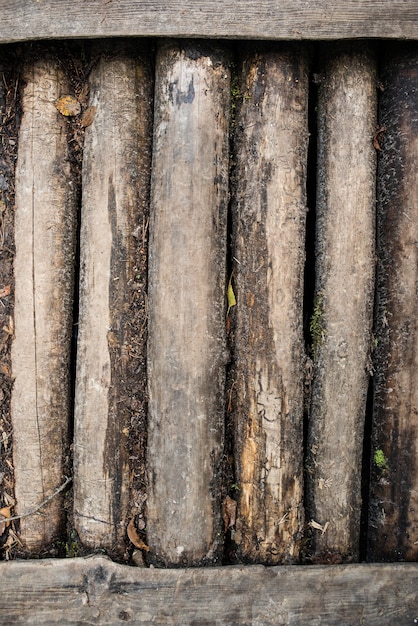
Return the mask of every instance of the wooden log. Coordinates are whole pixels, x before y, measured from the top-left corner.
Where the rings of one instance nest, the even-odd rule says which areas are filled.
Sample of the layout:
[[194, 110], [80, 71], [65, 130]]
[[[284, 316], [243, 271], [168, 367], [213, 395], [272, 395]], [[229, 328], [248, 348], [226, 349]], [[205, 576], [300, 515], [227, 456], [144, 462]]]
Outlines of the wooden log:
[[[34, 509], [62, 484], [65, 458], [68, 453], [68, 431], [70, 407], [70, 360], [72, 327], [75, 243], [77, 212], [77, 190], [70, 166], [67, 139], [67, 122], [54, 105], [57, 98], [68, 93], [69, 87], [57, 59], [45, 57], [25, 65], [22, 101], [23, 112], [19, 134], [19, 146], [15, 185], [16, 189], [15, 233], [16, 253], [14, 268], [15, 287], [14, 334], [12, 349], [12, 368], [14, 379], [11, 406], [13, 430], [13, 455], [15, 474], [16, 515], [23, 515]], [[20, 540], [27, 551], [35, 555], [60, 535], [64, 521], [63, 496], [56, 496], [39, 512], [20, 519]]]
[[418, 8], [414, 0], [375, 0], [368, 2], [361, 0], [318, 0], [314, 3], [301, 0], [266, 0], [256, 3], [251, 0], [239, 0], [239, 11], [235, 2], [217, 2], [215, 10], [213, 0], [158, 0], [83, 0], [83, 11], [79, 10], [78, 3], [70, 0], [44, 0], [29, 3], [25, 0], [3, 2], [0, 26], [0, 43], [25, 40], [46, 39], [148, 36], [153, 37], [199, 37], [248, 39], [295, 40], [306, 39], [329, 40], [353, 38], [418, 38]]
[[372, 341], [372, 323], [374, 288], [375, 192], [375, 149], [372, 142], [376, 123], [376, 72], [373, 54], [364, 47], [362, 52], [355, 49], [329, 53], [319, 87], [318, 120], [318, 153], [316, 299], [311, 324], [315, 368], [311, 413], [309, 419], [307, 484], [309, 521], [312, 527], [314, 559], [354, 560], [358, 558], [361, 503], [361, 481], [363, 436], [369, 377], [368, 371]]
[[230, 86], [230, 72], [223, 52], [193, 43], [163, 47], [157, 56], [149, 266], [149, 340], [148, 344], [149, 418], [148, 460], [149, 486], [147, 533], [153, 563], [194, 565], [217, 560], [222, 544], [220, 517], [220, 462], [223, 446], [223, 398], [226, 356], [225, 351], [225, 301], [226, 215], [228, 199], [228, 129]]
[[418, 301], [417, 285], [418, 275], [418, 106], [416, 90], [418, 75], [418, 49], [415, 44], [408, 49], [389, 48], [382, 70], [383, 91], [380, 106], [380, 142], [378, 178], [378, 278], [376, 338], [376, 381], [375, 386], [369, 531], [370, 537], [369, 558], [377, 560], [418, 560], [418, 334], [417, 323]]
[[2, 586], [0, 610], [12, 624], [50, 624], [54, 623], [115, 625], [123, 623], [148, 624], [171, 624], [175, 626], [191, 626], [195, 624], [206, 624], [252, 626], [257, 623], [266, 626], [311, 626], [315, 624], [329, 626], [364, 623], [368, 626], [411, 626], [417, 617], [418, 587], [418, 564], [390, 564], [324, 566], [287, 566], [267, 568], [260, 565], [227, 567], [176, 569], [140, 569], [116, 564], [101, 556], [89, 558], [0, 563]]
[[233, 206], [234, 233], [233, 276], [238, 302], [230, 317], [236, 315], [235, 334], [235, 366], [232, 376], [234, 397], [235, 451], [238, 515], [234, 540], [240, 547], [241, 557], [248, 561], [269, 564], [297, 561], [303, 527], [303, 381], [305, 357], [303, 331], [303, 286], [306, 209], [306, 176], [308, 133], [308, 64], [303, 49], [289, 47], [250, 53], [244, 61], [237, 98], [241, 103], [236, 118], [236, 190]]
[[147, 62], [120, 52], [108, 59], [104, 54], [90, 75], [90, 106], [96, 107], [93, 123], [86, 128], [83, 164], [83, 187], [81, 229], [80, 309], [75, 402], [74, 453], [74, 524], [83, 545], [93, 548], [102, 547], [119, 556], [124, 550], [124, 539], [127, 520], [130, 478], [129, 474], [128, 441], [130, 422], [130, 337], [141, 329], [132, 327], [129, 310], [140, 250], [135, 237], [136, 229], [142, 228], [149, 194], [151, 120], [151, 80]]

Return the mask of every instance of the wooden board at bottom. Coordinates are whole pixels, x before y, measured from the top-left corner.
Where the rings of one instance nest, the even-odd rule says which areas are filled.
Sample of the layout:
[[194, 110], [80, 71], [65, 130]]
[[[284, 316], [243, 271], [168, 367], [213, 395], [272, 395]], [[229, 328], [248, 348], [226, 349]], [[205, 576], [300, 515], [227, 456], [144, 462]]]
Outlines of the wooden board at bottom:
[[278, 626], [338, 625], [365, 624], [369, 626], [412, 625], [418, 616], [418, 564], [366, 564], [327, 566], [285, 566], [281, 567], [247, 566], [177, 569], [135, 568], [117, 564], [102, 555], [85, 558], [59, 560], [1, 562], [0, 567], [2, 590], [0, 601], [0, 623], [27, 624], [81, 623], [114, 625], [119, 623], [189, 625], [196, 624]]

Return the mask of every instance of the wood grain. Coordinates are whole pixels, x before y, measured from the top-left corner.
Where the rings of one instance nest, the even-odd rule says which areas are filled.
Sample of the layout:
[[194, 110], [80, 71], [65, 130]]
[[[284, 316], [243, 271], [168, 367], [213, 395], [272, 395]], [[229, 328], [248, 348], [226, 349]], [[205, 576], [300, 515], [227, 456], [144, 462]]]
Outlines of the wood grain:
[[234, 330], [233, 404], [238, 511], [237, 528], [234, 538], [245, 560], [266, 564], [297, 561], [303, 525], [303, 378], [305, 357], [303, 335], [303, 286], [306, 209], [306, 174], [308, 139], [308, 63], [302, 47], [259, 48], [257, 52], [252, 50], [243, 61], [236, 102], [235, 173], [236, 187], [232, 209], [234, 226], [233, 277], [238, 303], [230, 313]]
[[149, 484], [147, 533], [151, 560], [168, 564], [198, 565], [205, 560], [217, 560], [223, 537], [220, 524], [220, 464], [223, 447], [223, 400], [226, 358], [225, 334], [226, 254], [226, 224], [228, 193], [228, 133], [230, 90], [230, 72], [224, 54], [215, 48], [207, 49], [200, 45], [163, 47], [157, 56], [149, 259], [149, 338], [148, 347], [149, 415], [148, 463]]
[[69, 560], [0, 563], [2, 590], [0, 598], [0, 614], [4, 623], [23, 624], [92, 624], [111, 625], [127, 623], [184, 626], [203, 624], [254, 626], [311, 626], [315, 624], [326, 626], [366, 624], [370, 626], [411, 626], [418, 615], [418, 564], [321, 566], [287, 566], [267, 568], [260, 566], [179, 569], [175, 570], [139, 569], [118, 565], [101, 556]]
[[[77, 187], [71, 171], [67, 141], [66, 119], [55, 108], [55, 100], [68, 91], [68, 84], [56, 59], [45, 57], [26, 65], [24, 76], [25, 85], [22, 97], [23, 115], [19, 135], [19, 150], [16, 174], [16, 202], [15, 225], [16, 256], [14, 265], [16, 298], [14, 311], [15, 333], [12, 348], [12, 364], [14, 380], [11, 407], [13, 430], [13, 454], [15, 473], [16, 515], [22, 515], [36, 507], [56, 490], [63, 481], [65, 457], [68, 453], [68, 432], [70, 416], [70, 361], [77, 210]], [[25, 549], [34, 554], [58, 537], [64, 522], [62, 496], [56, 496], [40, 513], [26, 517], [20, 521], [20, 539]]]
[[240, 0], [239, 4], [217, 0], [85, 0], [81, 3], [65, 0], [42, 0], [38, 2], [28, 2], [24, 0], [1, 0], [0, 43], [37, 39], [117, 37], [124, 36], [158, 36], [269, 39], [298, 40], [302, 39], [383, 38], [413, 39], [418, 37], [418, 6], [414, 0], [375, 0], [369, 3], [362, 0], [319, 0], [315, 3], [302, 0], [261, 0], [255, 3], [251, 0]]

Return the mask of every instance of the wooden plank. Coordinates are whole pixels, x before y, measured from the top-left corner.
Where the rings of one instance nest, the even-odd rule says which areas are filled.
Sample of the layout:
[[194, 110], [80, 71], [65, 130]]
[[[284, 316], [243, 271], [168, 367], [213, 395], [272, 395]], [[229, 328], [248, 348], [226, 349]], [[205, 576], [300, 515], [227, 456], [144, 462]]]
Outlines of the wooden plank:
[[380, 104], [381, 146], [378, 175], [378, 284], [376, 337], [377, 347], [375, 363], [376, 373], [372, 460], [370, 528], [370, 558], [378, 560], [418, 560], [418, 332], [417, 323], [418, 301], [418, 106], [416, 94], [418, 75], [418, 48], [414, 46], [409, 49], [389, 48], [382, 69], [382, 81], [383, 91]]
[[234, 401], [236, 482], [237, 486], [238, 514], [234, 539], [243, 559], [266, 564], [297, 561], [303, 527], [303, 382], [305, 357], [303, 331], [303, 287], [306, 208], [306, 175], [308, 136], [308, 63], [303, 48], [289, 47], [250, 53], [243, 62], [241, 79], [235, 94], [239, 110], [236, 115], [235, 170], [236, 188], [232, 211], [234, 223], [233, 276], [238, 304], [230, 313], [232, 319], [236, 315], [234, 357], [236, 364], [231, 376]]
[[[89, 77], [90, 105], [97, 108], [92, 124], [86, 128], [83, 164], [83, 188], [81, 226], [80, 310], [75, 401], [74, 452], [74, 523], [82, 544], [91, 548], [104, 547], [116, 554], [123, 554], [128, 508], [129, 486], [130, 482], [128, 440], [131, 423], [130, 403], [135, 397], [130, 392], [131, 337], [142, 330], [135, 326], [129, 309], [141, 252], [135, 236], [144, 225], [145, 208], [149, 197], [152, 81], [147, 63], [116, 49], [108, 59], [104, 53]], [[145, 318], [138, 322], [144, 327]]]
[[[15, 306], [14, 315], [15, 333], [12, 348], [12, 368], [14, 379], [11, 407], [13, 430], [13, 455], [15, 474], [16, 515], [23, 515], [33, 510], [59, 487], [63, 480], [65, 458], [68, 453], [68, 431], [70, 412], [70, 356], [72, 327], [75, 241], [77, 214], [77, 189], [70, 165], [67, 138], [67, 120], [57, 110], [53, 102], [68, 91], [68, 84], [56, 59], [45, 57], [25, 65], [22, 101], [23, 114], [20, 126], [16, 184], [15, 239], [16, 243], [15, 272]], [[64, 521], [63, 497], [57, 496], [39, 513], [24, 517], [20, 522], [20, 538], [25, 549], [35, 555], [60, 535]]]
[[270, 39], [298, 40], [303, 39], [378, 38], [418, 39], [418, 6], [414, 0], [375, 0], [369, 3], [362, 0], [318, 0], [314, 3], [303, 0], [261, 0], [255, 3], [250, 0], [240, 0], [240, 3], [206, 0], [84, 0], [81, 8], [79, 3], [59, 0], [44, 0], [29, 3], [25, 0], [4, 0], [0, 3], [2, 19], [0, 23], [0, 43], [35, 39], [137, 36], [158, 36]]
[[147, 533], [152, 561], [167, 564], [196, 565], [204, 561], [218, 560], [223, 538], [220, 523], [220, 464], [223, 447], [223, 400], [226, 356], [225, 339], [225, 304], [226, 218], [228, 199], [228, 128], [230, 93], [230, 72], [223, 52], [198, 45], [174, 46], [160, 48], [156, 63], [155, 108], [150, 235], [149, 280], [149, 339], [148, 346], [149, 414], [148, 462], [149, 485]]
[[334, 46], [325, 62], [319, 90], [318, 115], [318, 166], [316, 266], [316, 302], [311, 324], [313, 338], [314, 374], [311, 412], [309, 416], [307, 482], [309, 522], [321, 527], [312, 527], [314, 559], [358, 559], [361, 501], [361, 471], [364, 425], [369, 378], [368, 372], [372, 339], [375, 257], [375, 199], [376, 157], [373, 139], [376, 123], [376, 69], [374, 57], [365, 47], [336, 51]]
[[418, 614], [418, 564], [318, 566], [287, 566], [267, 568], [260, 566], [245, 566], [217, 568], [196, 568], [169, 570], [134, 568], [116, 564], [105, 558], [97, 556], [83, 559], [0, 563], [2, 586], [0, 609], [5, 623], [22, 624], [83, 623], [109, 625], [124, 623], [190, 626], [194, 624], [206, 624], [252, 626], [257, 623], [266, 626], [311, 626], [315, 624], [326, 626], [365, 624], [369, 626], [412, 626]]

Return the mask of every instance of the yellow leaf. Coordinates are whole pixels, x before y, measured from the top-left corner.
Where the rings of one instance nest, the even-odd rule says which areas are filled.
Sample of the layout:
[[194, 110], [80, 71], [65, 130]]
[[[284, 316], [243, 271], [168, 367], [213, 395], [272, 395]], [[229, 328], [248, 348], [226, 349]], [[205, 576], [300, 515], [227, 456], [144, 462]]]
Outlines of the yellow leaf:
[[227, 292], [227, 296], [228, 306], [227, 315], [228, 317], [231, 308], [237, 304], [235, 295], [233, 290], [232, 283], [232, 274], [231, 274], [228, 285]]
[[77, 99], [70, 95], [62, 96], [62, 97], [55, 101], [55, 106], [60, 113], [65, 116], [74, 116], [79, 114], [81, 110], [81, 106]]

